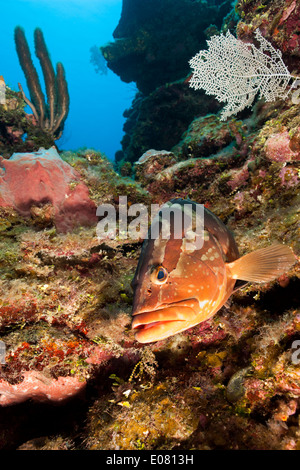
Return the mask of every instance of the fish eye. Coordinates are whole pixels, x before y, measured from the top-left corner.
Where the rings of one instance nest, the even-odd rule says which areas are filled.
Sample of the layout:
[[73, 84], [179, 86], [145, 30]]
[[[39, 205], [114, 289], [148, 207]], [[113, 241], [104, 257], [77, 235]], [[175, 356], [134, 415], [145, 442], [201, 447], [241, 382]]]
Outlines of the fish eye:
[[159, 266], [155, 267], [151, 274], [151, 281], [156, 284], [161, 284], [165, 283], [168, 277], [168, 271], [162, 266]]

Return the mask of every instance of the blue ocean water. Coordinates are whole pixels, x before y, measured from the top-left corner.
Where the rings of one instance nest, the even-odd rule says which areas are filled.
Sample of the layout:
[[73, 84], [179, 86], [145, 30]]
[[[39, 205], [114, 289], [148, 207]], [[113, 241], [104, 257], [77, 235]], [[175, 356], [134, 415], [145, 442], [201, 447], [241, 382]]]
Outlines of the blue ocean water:
[[103, 152], [112, 160], [116, 151], [121, 148], [120, 143], [123, 133], [123, 111], [130, 106], [135, 91], [134, 84], [125, 84], [112, 72], [108, 69], [106, 74], [99, 73], [91, 62], [91, 47], [104, 45], [113, 39], [112, 34], [119, 21], [123, 0], [0, 0], [0, 15], [1, 19], [0, 36], [0, 75], [3, 75], [6, 84], [14, 90], [18, 90], [18, 81], [22, 84], [25, 93], [29, 97], [24, 74], [20, 66], [14, 43], [14, 28], [18, 25], [24, 28], [34, 64], [39, 74], [43, 88], [44, 82], [38, 59], [34, 54], [33, 33], [36, 27], [41, 28], [53, 63], [62, 62], [64, 66], [70, 94], [70, 110], [61, 139], [57, 141], [58, 148], [66, 150], [75, 150], [81, 147], [92, 147]]

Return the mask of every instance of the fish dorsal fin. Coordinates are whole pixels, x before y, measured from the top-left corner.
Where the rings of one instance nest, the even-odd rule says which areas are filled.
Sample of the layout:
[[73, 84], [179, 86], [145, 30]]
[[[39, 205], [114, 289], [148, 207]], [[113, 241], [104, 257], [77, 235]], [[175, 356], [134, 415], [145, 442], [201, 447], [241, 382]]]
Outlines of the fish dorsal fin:
[[293, 264], [295, 263], [296, 259], [291, 248], [285, 245], [276, 244], [265, 248], [257, 250], [242, 257], [232, 262], [227, 264], [233, 279], [236, 279], [260, 283], [272, 281], [290, 269]]

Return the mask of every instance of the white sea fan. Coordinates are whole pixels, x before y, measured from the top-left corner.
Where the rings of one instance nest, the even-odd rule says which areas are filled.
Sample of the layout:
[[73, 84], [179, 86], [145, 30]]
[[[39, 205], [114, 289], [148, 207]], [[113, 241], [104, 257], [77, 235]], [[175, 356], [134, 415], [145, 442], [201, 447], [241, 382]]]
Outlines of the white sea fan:
[[[208, 41], [208, 50], [201, 51], [188, 62], [193, 70], [193, 74], [189, 83], [191, 87], [198, 89], [203, 88], [207, 94], [214, 95], [221, 102], [227, 102], [221, 114], [221, 120], [225, 120], [230, 116], [242, 110], [247, 106], [251, 106], [257, 93], [267, 101], [273, 101], [279, 98], [284, 99], [295, 85], [298, 77], [291, 76], [283, 61], [281, 51], [276, 50], [262, 35], [258, 28], [254, 34], [260, 44], [259, 49], [250, 43], [245, 43], [237, 39], [228, 31], [226, 35], [214, 36]], [[294, 80], [293, 85], [289, 87], [290, 80]]]

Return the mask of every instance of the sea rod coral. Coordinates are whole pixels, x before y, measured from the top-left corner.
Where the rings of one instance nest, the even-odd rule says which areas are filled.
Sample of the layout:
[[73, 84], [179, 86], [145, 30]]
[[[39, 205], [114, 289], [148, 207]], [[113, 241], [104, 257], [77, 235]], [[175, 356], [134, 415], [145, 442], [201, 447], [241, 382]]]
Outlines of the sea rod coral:
[[34, 32], [35, 51], [40, 62], [44, 77], [48, 103], [46, 104], [37, 72], [33, 64], [28, 44], [23, 29], [18, 26], [15, 29], [15, 38], [16, 48], [20, 63], [25, 75], [27, 81], [27, 85], [30, 93], [31, 102], [26, 96], [20, 83], [19, 88], [26, 103], [30, 106], [37, 121], [42, 130], [46, 130], [50, 134], [56, 139], [60, 139], [64, 125], [69, 109], [69, 99], [68, 88], [64, 68], [61, 62], [57, 63], [56, 68], [56, 75], [52, 65], [41, 28], [36, 28]]

